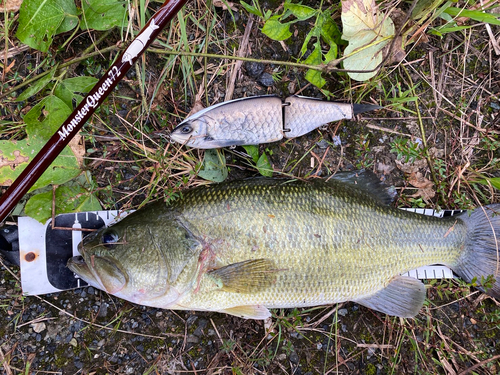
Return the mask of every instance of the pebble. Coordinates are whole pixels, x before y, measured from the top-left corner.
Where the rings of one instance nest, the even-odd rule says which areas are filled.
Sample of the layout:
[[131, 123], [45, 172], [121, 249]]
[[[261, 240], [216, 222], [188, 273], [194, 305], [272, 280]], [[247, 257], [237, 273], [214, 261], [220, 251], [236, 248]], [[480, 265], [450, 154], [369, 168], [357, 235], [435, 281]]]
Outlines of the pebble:
[[203, 335], [203, 330], [206, 326], [208, 322], [208, 321], [204, 319], [200, 319], [198, 325], [198, 326], [194, 332], [193, 333], [194, 335], [199, 337]]
[[102, 303], [99, 310], [98, 315], [98, 317], [103, 318], [105, 318], [107, 316], [108, 312], [108, 308], [109, 304], [107, 303]]
[[190, 316], [189, 316], [186, 322], [186, 323], [188, 326], [192, 324], [196, 321], [198, 317], [196, 315], [192, 315]]
[[332, 141], [334, 146], [338, 146], [337, 147], [341, 145], [342, 143], [340, 136], [336, 135], [333, 138], [332, 136]]
[[342, 316], [346, 316], [348, 314], [348, 310], [344, 308], [338, 310], [338, 314]]
[[261, 74], [257, 80], [257, 82], [266, 87], [270, 87], [274, 85], [274, 80], [271, 74], [264, 72], [265, 73]]
[[197, 344], [200, 342], [200, 338], [196, 336], [192, 335], [188, 335], [186, 339], [187, 344], [188, 343], [192, 343]]
[[248, 62], [246, 63], [245, 64], [245, 68], [247, 75], [251, 77], [256, 79], [257, 78], [263, 73], [265, 68], [264, 64], [256, 62]]
[[316, 147], [317, 146], [321, 149], [326, 149], [329, 145], [328, 141], [327, 141], [324, 139], [322, 139], [322, 140], [316, 143]]

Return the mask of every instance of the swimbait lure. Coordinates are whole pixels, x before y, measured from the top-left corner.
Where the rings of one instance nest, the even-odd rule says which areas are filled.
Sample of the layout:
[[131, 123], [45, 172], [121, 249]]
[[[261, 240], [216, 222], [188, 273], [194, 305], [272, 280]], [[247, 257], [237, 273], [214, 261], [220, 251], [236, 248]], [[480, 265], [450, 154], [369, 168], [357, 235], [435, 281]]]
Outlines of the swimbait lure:
[[196, 148], [207, 149], [241, 145], [253, 145], [278, 141], [284, 137], [289, 138], [298, 137], [330, 122], [345, 119], [350, 119], [356, 114], [380, 108], [379, 106], [331, 102], [309, 97], [297, 96], [288, 97], [283, 103], [278, 96], [271, 95], [237, 99], [217, 104], [197, 112], [180, 123], [171, 133], [171, 140]]

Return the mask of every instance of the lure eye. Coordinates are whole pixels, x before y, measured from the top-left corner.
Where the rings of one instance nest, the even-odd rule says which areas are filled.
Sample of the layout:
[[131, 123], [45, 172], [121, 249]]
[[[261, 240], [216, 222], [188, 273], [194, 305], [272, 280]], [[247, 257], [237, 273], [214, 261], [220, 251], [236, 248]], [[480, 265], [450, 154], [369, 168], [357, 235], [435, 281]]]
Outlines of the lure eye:
[[112, 231], [111, 231], [104, 233], [101, 238], [101, 243], [108, 248], [112, 248], [118, 242], [119, 238], [118, 234]]
[[193, 131], [193, 127], [190, 125], [184, 125], [180, 130], [181, 133], [184, 134], [189, 134]]

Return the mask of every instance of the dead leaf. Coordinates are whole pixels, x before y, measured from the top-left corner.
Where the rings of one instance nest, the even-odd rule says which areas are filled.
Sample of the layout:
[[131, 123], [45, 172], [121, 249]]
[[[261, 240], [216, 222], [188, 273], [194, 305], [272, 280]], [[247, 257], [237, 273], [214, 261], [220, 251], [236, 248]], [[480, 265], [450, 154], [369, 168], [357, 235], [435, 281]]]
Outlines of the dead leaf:
[[416, 160], [413, 162], [403, 163], [402, 161], [398, 160], [395, 161], [397, 168], [401, 170], [403, 172], [407, 174], [415, 173], [419, 171], [421, 169], [423, 169], [427, 167], [427, 163], [426, 159], [419, 159], [421, 160]]
[[377, 168], [378, 171], [383, 173], [385, 175], [389, 175], [390, 173], [395, 167], [390, 165], [387, 165], [383, 163], [379, 162]]
[[76, 158], [79, 168], [83, 168], [84, 164], [83, 163], [83, 159], [86, 151], [85, 148], [85, 144], [83, 138], [80, 133], [79, 131], [69, 142], [69, 146], [73, 152]]
[[15, 12], [19, 10], [22, 3], [22, 0], [2, 0], [0, 6], [0, 10], [3, 11], [5, 10], [9, 12], [11, 11]]
[[348, 41], [348, 45], [344, 52], [344, 68], [351, 70], [366, 70], [368, 73], [359, 73], [349, 72], [348, 75], [353, 79], [360, 81], [364, 81], [369, 79], [376, 75], [378, 71], [373, 71], [383, 60], [384, 55], [383, 52], [385, 46], [390, 44], [391, 37], [395, 34], [394, 24], [390, 17], [379, 12], [379, 10], [374, 0], [344, 0], [342, 3], [342, 12], [341, 16], [343, 29], [342, 39]]
[[191, 110], [186, 117], [187, 118], [200, 111], [204, 109], [205, 108], [202, 103], [201, 101], [202, 100], [197, 97], [195, 102]]
[[6, 74], [10, 72], [11, 68], [15, 65], [16, 61], [13, 60], [6, 68], [5, 66], [4, 73], [2, 74]]
[[46, 329], [46, 327], [45, 323], [41, 322], [36, 322], [38, 323], [32, 323], [31, 326], [32, 327], [34, 332], [36, 333], [40, 333]]
[[[383, 55], [386, 57], [392, 44], [391, 56], [388, 56], [388, 61], [384, 62], [385, 65], [395, 64], [401, 62], [406, 57], [406, 53], [404, 49], [404, 45], [405, 45], [403, 37], [399, 34], [394, 41], [392, 41], [383, 48]], [[395, 9], [390, 13], [390, 17], [394, 23], [395, 31], [400, 29], [405, 26], [403, 23], [406, 19], [406, 13], [399, 9]]]
[[[6, 167], [10, 167], [11, 171], [17, 168], [20, 164], [25, 163], [29, 161], [29, 157], [25, 156], [22, 155], [20, 150], [17, 150], [13, 151], [14, 160], [10, 160], [6, 157], [1, 156], [3, 153], [0, 149], [0, 168]], [[4, 181], [3, 185], [5, 186], [9, 186], [12, 184], [12, 180], [8, 180]]]
[[436, 194], [433, 188], [434, 183], [424, 177], [420, 172], [412, 172], [407, 180], [410, 184], [418, 189], [416, 193], [410, 196], [416, 198], [421, 197], [427, 202], [431, 200]]
[[237, 9], [234, 3], [227, 1], [218, 0], [214, 0], [213, 2], [213, 6], [222, 8], [223, 10], [227, 10], [228, 8], [228, 7], [233, 11], [237, 11]]

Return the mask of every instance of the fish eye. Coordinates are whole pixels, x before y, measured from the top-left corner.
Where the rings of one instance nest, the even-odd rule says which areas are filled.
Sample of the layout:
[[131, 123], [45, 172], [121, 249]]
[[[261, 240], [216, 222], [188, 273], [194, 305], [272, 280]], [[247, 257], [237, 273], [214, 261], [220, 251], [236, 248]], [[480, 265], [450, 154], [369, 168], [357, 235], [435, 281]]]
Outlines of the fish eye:
[[184, 134], [189, 134], [193, 131], [193, 127], [190, 125], [184, 125], [180, 130], [181, 133]]
[[104, 233], [101, 238], [101, 242], [105, 247], [109, 248], [113, 248], [115, 243], [117, 243], [119, 239], [119, 237], [117, 233], [113, 231], [108, 231]]

